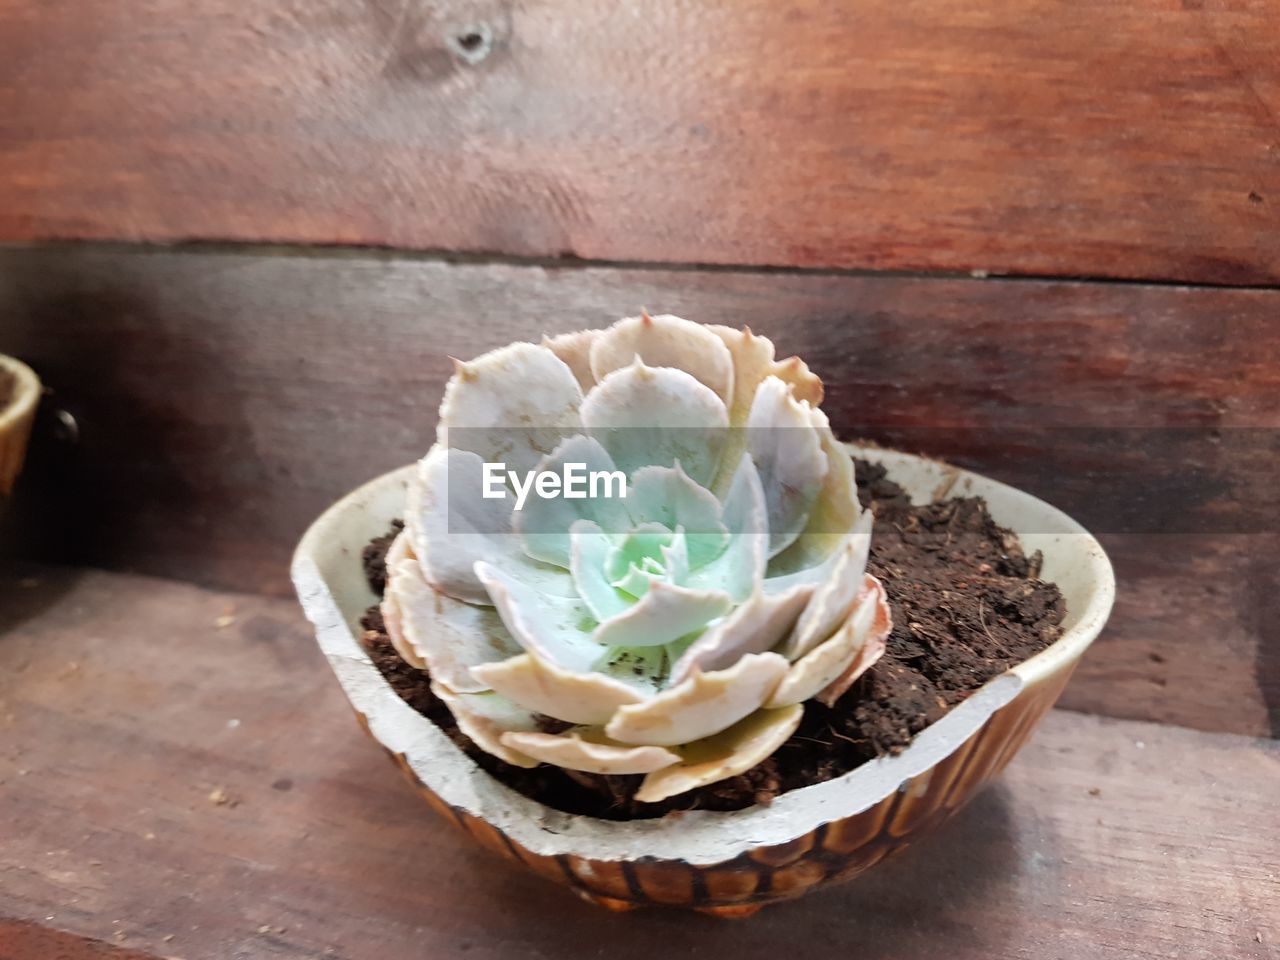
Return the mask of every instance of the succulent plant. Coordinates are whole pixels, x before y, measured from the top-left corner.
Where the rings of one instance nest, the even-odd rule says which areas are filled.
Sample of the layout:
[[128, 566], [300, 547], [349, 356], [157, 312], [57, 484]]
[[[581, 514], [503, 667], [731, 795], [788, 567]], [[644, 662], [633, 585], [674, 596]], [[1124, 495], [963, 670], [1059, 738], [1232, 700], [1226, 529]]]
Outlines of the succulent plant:
[[[643, 315], [599, 329], [509, 345], [457, 366], [441, 407], [437, 443], [420, 463], [409, 493], [405, 527], [388, 552], [383, 613], [390, 637], [404, 659], [430, 673], [434, 691], [450, 708], [460, 728], [480, 749], [519, 767], [547, 764], [599, 774], [646, 774], [635, 798], [653, 803], [744, 772], [767, 758], [796, 731], [807, 699], [833, 703], [883, 652], [890, 621], [883, 586], [866, 572], [872, 517], [857, 503], [852, 464], [819, 408], [823, 385], [798, 358], [776, 361], [772, 342], [745, 330], [700, 325], [672, 316]], [[516, 511], [512, 497], [483, 496], [487, 462], [562, 475], [567, 463], [626, 477], [626, 497], [531, 497]]]

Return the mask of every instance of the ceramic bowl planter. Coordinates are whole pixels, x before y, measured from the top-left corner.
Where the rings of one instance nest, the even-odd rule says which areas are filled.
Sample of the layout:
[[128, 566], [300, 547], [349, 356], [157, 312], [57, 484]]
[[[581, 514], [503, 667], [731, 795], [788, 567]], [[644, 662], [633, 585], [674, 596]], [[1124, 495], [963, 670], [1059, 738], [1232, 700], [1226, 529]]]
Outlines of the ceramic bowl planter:
[[1067, 516], [1040, 500], [1005, 485], [925, 458], [873, 448], [849, 447], [851, 455], [882, 464], [917, 503], [961, 495], [984, 497], [995, 520], [1018, 535], [1027, 552], [1043, 551], [1042, 578], [1056, 582], [1067, 604], [1062, 636], [1042, 652], [991, 681], [922, 733], [900, 755], [873, 760], [835, 779], [782, 793], [772, 804], [730, 812], [695, 811], [653, 820], [611, 822], [567, 814], [526, 798], [493, 779], [462, 753], [433, 723], [399, 699], [359, 643], [361, 614], [375, 601], [357, 560], [362, 547], [405, 513], [405, 498], [413, 468], [407, 467], [366, 484], [333, 506], [307, 531], [296, 552], [291, 573], [304, 609], [317, 630], [318, 641], [364, 727], [391, 755], [433, 808], [489, 849], [606, 906], [619, 909], [660, 903], [727, 916], [744, 916], [766, 905], [857, 874], [937, 826], [1006, 765], [1059, 695], [1082, 654], [1103, 627], [1112, 606], [1115, 579], [1098, 541]]
[[28, 366], [10, 357], [0, 355], [0, 388], [8, 384], [7, 401], [0, 402], [0, 497], [7, 496], [21, 470], [41, 390], [39, 379]]

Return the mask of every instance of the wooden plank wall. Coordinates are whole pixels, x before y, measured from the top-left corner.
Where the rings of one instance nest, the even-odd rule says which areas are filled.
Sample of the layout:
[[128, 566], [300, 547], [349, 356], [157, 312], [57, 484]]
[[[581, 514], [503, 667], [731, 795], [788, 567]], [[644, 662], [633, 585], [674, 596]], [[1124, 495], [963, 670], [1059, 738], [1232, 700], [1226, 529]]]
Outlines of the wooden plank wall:
[[376, 245], [618, 260], [1118, 277], [1238, 284], [1280, 281], [1280, 5], [1274, 0], [864, 0], [856, 5], [807, 0], [712, 3], [468, 0], [123, 0], [94, 4], [0, 0], [0, 239], [219, 240]]
[[[1280, 292], [1071, 282], [974, 280], [480, 263], [373, 254], [65, 248], [0, 251], [0, 349], [32, 362], [54, 391], [9, 522], [28, 555], [129, 569], [267, 593], [286, 594], [288, 552], [307, 523], [343, 491], [426, 451], [451, 356], [467, 357], [510, 340], [602, 324], [645, 306], [712, 322], [747, 324], [809, 359], [829, 386], [826, 405], [838, 430], [956, 459], [1059, 502], [1102, 533], [1119, 569], [1120, 593], [1113, 624], [1083, 666], [1065, 704], [1097, 712], [1249, 734], [1271, 733], [1280, 706], [1280, 604], [1274, 584], [1280, 543], [1273, 477], [1280, 413]], [[73, 445], [51, 414], [55, 407], [73, 414], [80, 435]]]

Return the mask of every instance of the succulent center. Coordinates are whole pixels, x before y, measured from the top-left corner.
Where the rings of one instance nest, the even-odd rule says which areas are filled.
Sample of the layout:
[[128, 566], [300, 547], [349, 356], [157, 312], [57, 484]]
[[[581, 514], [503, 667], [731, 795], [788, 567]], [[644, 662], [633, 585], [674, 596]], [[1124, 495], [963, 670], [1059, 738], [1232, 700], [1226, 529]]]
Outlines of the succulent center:
[[661, 523], [644, 523], [632, 529], [612, 548], [605, 561], [605, 574], [613, 586], [636, 600], [646, 594], [652, 581], [662, 578], [668, 574], [666, 548], [670, 547], [675, 539], [675, 533]]

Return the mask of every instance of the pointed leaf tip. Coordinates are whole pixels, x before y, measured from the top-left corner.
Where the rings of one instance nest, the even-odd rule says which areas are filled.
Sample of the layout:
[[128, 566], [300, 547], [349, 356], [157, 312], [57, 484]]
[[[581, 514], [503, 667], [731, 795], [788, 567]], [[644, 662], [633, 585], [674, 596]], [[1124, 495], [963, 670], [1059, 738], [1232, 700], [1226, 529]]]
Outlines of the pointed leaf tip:
[[452, 363], [454, 370], [454, 375], [460, 380], [464, 382], [474, 382], [477, 375], [475, 369], [468, 363], [450, 355], [449, 358]]

